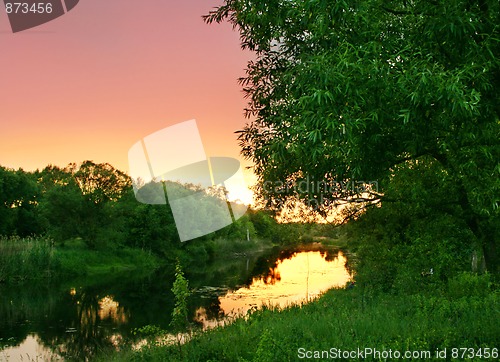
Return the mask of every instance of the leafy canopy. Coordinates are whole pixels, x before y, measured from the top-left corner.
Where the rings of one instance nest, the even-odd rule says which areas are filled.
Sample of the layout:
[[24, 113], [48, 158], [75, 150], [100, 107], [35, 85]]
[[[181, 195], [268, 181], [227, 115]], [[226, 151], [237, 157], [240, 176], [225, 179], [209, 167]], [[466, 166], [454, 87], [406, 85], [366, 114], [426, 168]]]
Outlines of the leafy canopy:
[[[497, 216], [500, 202], [500, 136], [500, 9], [498, 0], [374, 0], [352, 1], [310, 0], [228, 0], [204, 18], [209, 23], [227, 20], [241, 32], [242, 47], [255, 51], [256, 59], [248, 63], [247, 76], [240, 81], [249, 100], [247, 114], [253, 118], [241, 132], [239, 137], [244, 155], [253, 161], [260, 181], [260, 195], [267, 200], [269, 207], [278, 209], [284, 205], [283, 198], [315, 199], [320, 210], [327, 210], [338, 200], [348, 200], [357, 193], [365, 200], [380, 200], [387, 185], [401, 164], [410, 167], [415, 162], [437, 162], [440, 167], [437, 178], [454, 180], [456, 193], [447, 197], [459, 205], [467, 218]], [[330, 183], [367, 182], [378, 181], [379, 192], [363, 193], [363, 189], [348, 187], [312, 187], [313, 182], [326, 181]], [[283, 185], [302, 182], [311, 185], [299, 189]]]

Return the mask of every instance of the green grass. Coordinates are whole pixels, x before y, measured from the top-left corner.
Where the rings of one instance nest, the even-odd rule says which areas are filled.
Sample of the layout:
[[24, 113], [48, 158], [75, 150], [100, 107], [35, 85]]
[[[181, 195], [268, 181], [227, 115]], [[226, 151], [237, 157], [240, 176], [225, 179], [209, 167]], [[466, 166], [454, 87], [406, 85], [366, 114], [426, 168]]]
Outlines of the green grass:
[[21, 282], [54, 278], [70, 278], [84, 276], [94, 276], [117, 273], [134, 270], [155, 270], [159, 265], [158, 258], [142, 250], [126, 248], [97, 250], [91, 250], [79, 239], [71, 240], [57, 246], [49, 239], [43, 238], [23, 238], [11, 237], [9, 238], [0, 238], [0, 282]]
[[91, 250], [84, 248], [65, 247], [56, 249], [55, 253], [60, 263], [60, 274], [68, 276], [92, 276], [102, 274], [116, 273], [126, 271], [140, 269], [155, 270], [159, 265], [157, 258], [139, 249], [134, 249], [126, 248], [115, 250]]
[[0, 237], [0, 282], [16, 282], [28, 280], [41, 279], [50, 277], [58, 267], [58, 261], [54, 251], [53, 244], [50, 239], [38, 238]]
[[[138, 352], [123, 350], [118, 353], [107, 353], [101, 356], [102, 360], [111, 361], [297, 361], [299, 347], [309, 351], [330, 351], [331, 347], [347, 351], [368, 348], [373, 348], [382, 351], [434, 351], [447, 348], [449, 358], [452, 348], [500, 348], [500, 294], [498, 290], [489, 290], [478, 293], [474, 290], [457, 296], [455, 292], [456, 284], [461, 282], [460, 277], [449, 289], [445, 285], [442, 291], [436, 291], [435, 295], [396, 295], [383, 294], [374, 296], [358, 287], [351, 289], [331, 290], [314, 302], [285, 309], [266, 308], [250, 315], [245, 319], [238, 319], [229, 326], [196, 335], [191, 341], [181, 346], [159, 346], [149, 345]], [[474, 277], [467, 277], [466, 284]]]

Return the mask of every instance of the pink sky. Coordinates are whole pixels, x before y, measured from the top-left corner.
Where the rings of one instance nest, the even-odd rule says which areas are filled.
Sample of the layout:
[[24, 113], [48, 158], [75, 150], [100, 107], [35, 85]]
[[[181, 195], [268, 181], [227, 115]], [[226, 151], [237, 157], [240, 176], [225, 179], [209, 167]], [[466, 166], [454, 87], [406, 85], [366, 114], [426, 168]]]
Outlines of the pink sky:
[[0, 166], [33, 170], [51, 164], [61, 166], [85, 160], [107, 162], [124, 171], [128, 170], [127, 152], [136, 141], [153, 132], [182, 121], [196, 118], [207, 155], [241, 158], [234, 131], [242, 128], [246, 121], [242, 113], [246, 103], [236, 78], [243, 76], [247, 61], [252, 55], [241, 50], [238, 33], [228, 24], [206, 25], [200, 17], [217, 5], [221, 4], [221, 0], [142, 0], [82, 0], [73, 10], [59, 18], [33, 29], [13, 34], [2, 6], [0, 16]]

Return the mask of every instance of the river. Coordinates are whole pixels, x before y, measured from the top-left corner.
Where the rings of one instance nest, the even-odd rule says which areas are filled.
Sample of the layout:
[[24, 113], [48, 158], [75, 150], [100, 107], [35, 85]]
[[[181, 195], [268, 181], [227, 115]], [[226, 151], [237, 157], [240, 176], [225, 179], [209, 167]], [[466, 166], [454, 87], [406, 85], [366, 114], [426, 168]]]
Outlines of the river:
[[[172, 275], [163, 269], [147, 276], [142, 276], [131, 273], [113, 277], [77, 280], [69, 282], [40, 284], [36, 285], [0, 286], [0, 361], [86, 359], [105, 348], [117, 348], [124, 343], [138, 343], [139, 337], [133, 334], [133, 329], [152, 324], [168, 331], [175, 298], [171, 291]], [[234, 318], [266, 304], [284, 307], [292, 303], [307, 302], [327, 289], [344, 285], [350, 278], [344, 254], [338, 250], [307, 246], [293, 250], [272, 249], [257, 255], [240, 255], [186, 268], [185, 273], [192, 291], [189, 301], [189, 317], [195, 326], [204, 329], [230, 322]]]

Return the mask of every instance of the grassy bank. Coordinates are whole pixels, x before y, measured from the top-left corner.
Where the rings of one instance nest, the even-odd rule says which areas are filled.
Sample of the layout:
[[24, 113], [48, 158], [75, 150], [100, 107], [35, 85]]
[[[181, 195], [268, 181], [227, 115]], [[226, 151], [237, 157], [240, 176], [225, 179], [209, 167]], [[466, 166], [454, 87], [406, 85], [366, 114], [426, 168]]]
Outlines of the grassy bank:
[[129, 270], [151, 270], [158, 267], [159, 262], [156, 257], [139, 249], [124, 248], [104, 250], [91, 250], [80, 240], [67, 241], [63, 246], [55, 246], [51, 239], [39, 238], [19, 238], [15, 237], [5, 238], [1, 237], [0, 242], [0, 281], [5, 283], [30, 281], [54, 278], [68, 278], [82, 276], [89, 276], [119, 272]]
[[65, 275], [92, 276], [102, 274], [107, 274], [133, 270], [152, 270], [157, 268], [160, 262], [158, 258], [151, 253], [135, 248], [116, 248], [100, 250], [89, 250], [84, 243], [78, 240], [71, 242], [66, 242], [64, 247], [56, 247], [55, 252], [56, 258], [59, 260], [61, 273]]
[[[227, 327], [215, 329], [195, 336], [187, 343], [181, 346], [156, 346], [152, 343], [138, 352], [127, 350], [102, 356], [102, 360], [126, 361], [299, 361], [299, 351], [322, 351], [335, 352], [332, 347], [344, 351], [371, 348], [381, 351], [430, 351], [434, 359], [436, 351], [447, 349], [448, 361], [452, 355], [452, 348], [491, 349], [500, 347], [500, 309], [500, 293], [492, 287], [488, 276], [475, 276], [464, 274], [454, 279], [433, 294], [397, 295], [382, 294], [375, 296], [357, 287], [351, 289], [331, 290], [314, 302], [300, 306], [293, 306], [283, 310], [268, 308], [256, 312], [243, 319], [239, 319]], [[365, 360], [380, 360], [367, 355]], [[477, 355], [473, 360], [485, 360]], [[334, 356], [323, 354], [323, 359]]]
[[0, 237], [0, 282], [11, 282], [46, 278], [51, 276], [59, 266], [51, 241], [47, 239], [24, 238], [12, 237]]

